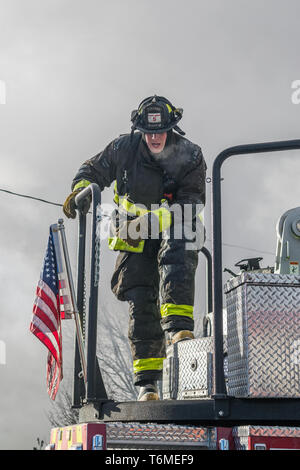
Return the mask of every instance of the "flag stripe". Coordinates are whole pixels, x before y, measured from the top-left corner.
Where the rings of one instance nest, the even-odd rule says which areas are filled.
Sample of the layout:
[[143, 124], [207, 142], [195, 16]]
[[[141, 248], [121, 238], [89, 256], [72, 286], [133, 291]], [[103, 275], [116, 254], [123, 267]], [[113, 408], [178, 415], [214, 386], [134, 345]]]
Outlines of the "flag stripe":
[[30, 329], [35, 336], [37, 336], [43, 343], [45, 340], [45, 345], [49, 351], [55, 355], [57, 361], [60, 357], [60, 349], [57, 345], [56, 341], [52, 341], [51, 336], [52, 335], [45, 333], [42, 329], [41, 330], [37, 324], [32, 323], [30, 327]]
[[29, 330], [46, 346], [57, 362], [59, 362], [59, 354], [53, 345], [53, 344], [45, 334], [35, 326], [32, 323]]
[[37, 295], [36, 300], [38, 299], [42, 299], [43, 301], [47, 306], [47, 312], [49, 308], [53, 314], [48, 314], [54, 316], [56, 324], [58, 324], [58, 320], [57, 301], [56, 299], [55, 305], [52, 300], [43, 290], [37, 288], [36, 297]]
[[52, 391], [53, 385], [54, 379], [55, 381], [55, 377], [57, 370], [57, 362], [56, 362], [51, 354], [49, 354], [48, 357], [48, 388], [51, 392]]
[[59, 282], [59, 287], [60, 289], [64, 289], [67, 288], [67, 283], [65, 279], [62, 274], [58, 274]]
[[43, 312], [48, 318], [48, 322], [46, 323], [51, 331], [57, 330], [58, 328], [58, 324], [57, 317], [41, 297], [37, 297], [35, 300], [33, 310], [34, 313], [39, 313]]
[[54, 400], [56, 396], [58, 389], [60, 381], [62, 378], [62, 371], [58, 366], [56, 361], [55, 361], [53, 356], [49, 353], [48, 355], [47, 366], [47, 387], [48, 393], [51, 399]]
[[44, 290], [48, 297], [51, 298], [52, 301], [55, 306], [57, 302], [57, 301], [56, 297], [54, 293], [48, 285], [48, 284], [41, 279], [40, 279], [38, 283], [38, 287], [39, 287], [43, 290]]
[[50, 386], [51, 392], [51, 398], [54, 399], [56, 395], [58, 388], [60, 377], [60, 373], [56, 363], [55, 366], [55, 368], [53, 374], [53, 379]]
[[60, 348], [54, 335], [53, 334], [45, 325], [40, 319], [35, 316], [32, 321], [30, 328], [30, 329], [34, 335], [35, 334], [42, 342], [46, 341], [45, 345], [51, 352], [55, 351], [56, 360], [59, 357], [60, 353]]
[[[57, 329], [55, 329], [53, 325], [43, 311], [41, 311], [37, 306], [36, 311], [36, 317], [33, 321], [35, 325], [37, 319], [41, 321], [39, 328], [47, 334], [48, 332], [52, 334], [54, 336], [58, 349], [60, 349], [60, 340]], [[46, 328], [48, 328], [48, 331], [46, 331]]]

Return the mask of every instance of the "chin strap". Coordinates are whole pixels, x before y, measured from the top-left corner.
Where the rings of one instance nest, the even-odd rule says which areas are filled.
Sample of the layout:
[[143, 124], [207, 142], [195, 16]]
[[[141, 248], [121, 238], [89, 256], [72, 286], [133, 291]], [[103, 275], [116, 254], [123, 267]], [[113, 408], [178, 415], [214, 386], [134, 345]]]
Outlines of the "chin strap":
[[130, 144], [132, 141], [135, 130], [136, 129], [134, 125], [131, 127], [130, 140]]
[[176, 125], [173, 129], [179, 133], [179, 134], [184, 136], [186, 133], [183, 131]]

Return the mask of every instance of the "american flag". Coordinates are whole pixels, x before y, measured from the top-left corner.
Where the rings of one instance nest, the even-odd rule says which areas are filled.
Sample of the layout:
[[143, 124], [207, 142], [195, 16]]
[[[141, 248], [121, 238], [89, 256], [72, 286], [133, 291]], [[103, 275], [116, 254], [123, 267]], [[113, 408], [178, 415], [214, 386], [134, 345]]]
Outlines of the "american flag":
[[74, 310], [72, 306], [72, 304], [70, 294], [70, 289], [65, 269], [62, 273], [58, 273], [59, 285], [60, 305], [61, 319], [63, 320], [72, 319]]
[[48, 348], [47, 371], [47, 385], [48, 393], [51, 399], [55, 400], [59, 385], [63, 377], [62, 368], [62, 346], [61, 323], [60, 298], [58, 272], [56, 255], [52, 227], [51, 225], [47, 248], [42, 270], [36, 291], [36, 296], [33, 309], [33, 315], [29, 330]]

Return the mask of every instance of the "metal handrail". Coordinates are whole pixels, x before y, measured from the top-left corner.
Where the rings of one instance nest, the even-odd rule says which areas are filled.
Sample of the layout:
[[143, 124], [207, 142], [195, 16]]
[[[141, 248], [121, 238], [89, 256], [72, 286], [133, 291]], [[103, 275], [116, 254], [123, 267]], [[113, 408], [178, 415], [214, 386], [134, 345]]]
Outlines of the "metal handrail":
[[[87, 324], [87, 332], [85, 340], [86, 350], [86, 373], [85, 402], [88, 403], [97, 400], [107, 400], [107, 395], [98, 364], [96, 355], [97, 345], [97, 328], [99, 271], [100, 240], [98, 234], [98, 217], [101, 201], [101, 192], [98, 184], [92, 183], [78, 194], [75, 199], [75, 204], [79, 214], [79, 233], [78, 256], [78, 285], [77, 283], [78, 306], [83, 307], [83, 303], [85, 258], [86, 232], [86, 214], [82, 212], [83, 202], [87, 199], [91, 200], [92, 211], [91, 230], [91, 240], [90, 257], [91, 261], [90, 272], [90, 283], [89, 302]], [[75, 356], [75, 370], [74, 397], [78, 404], [78, 395], [80, 391], [79, 384], [79, 377], [76, 381], [76, 366], [78, 370], [78, 356], [77, 361]]]
[[213, 270], [213, 290], [214, 334], [214, 382], [215, 386], [214, 393], [216, 397], [226, 396], [226, 390], [223, 363], [223, 323], [222, 319], [223, 303], [222, 257], [221, 200], [221, 166], [230, 156], [260, 153], [265, 153], [289, 150], [295, 150], [300, 149], [300, 140], [291, 140], [287, 141], [272, 142], [234, 146], [226, 149], [219, 154], [214, 161], [213, 165], [212, 180], [212, 228], [213, 238], [212, 242]]

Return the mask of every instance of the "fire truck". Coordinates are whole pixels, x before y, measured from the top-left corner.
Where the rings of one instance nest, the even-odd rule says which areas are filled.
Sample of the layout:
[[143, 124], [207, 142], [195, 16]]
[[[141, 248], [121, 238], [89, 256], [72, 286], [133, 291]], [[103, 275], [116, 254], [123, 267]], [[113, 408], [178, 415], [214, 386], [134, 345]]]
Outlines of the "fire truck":
[[[74, 312], [77, 330], [74, 359], [74, 375], [73, 406], [79, 408], [79, 419], [76, 425], [52, 429], [48, 450], [188, 449], [201, 450], [255, 450], [300, 449], [300, 276], [299, 272], [300, 254], [300, 207], [288, 210], [280, 218], [277, 224], [277, 247], [274, 267], [260, 267], [262, 258], [244, 259], [237, 263], [238, 273], [231, 272], [232, 278], [223, 284], [222, 248], [221, 171], [223, 163], [233, 156], [241, 158], [252, 154], [275, 159], [279, 152], [300, 150], [300, 140], [287, 141], [242, 145], [225, 149], [214, 159], [212, 175], [212, 253], [204, 246], [201, 251], [206, 260], [207, 306], [202, 337], [169, 345], [163, 367], [162, 400], [146, 402], [116, 402], [108, 397], [96, 355], [98, 290], [100, 259], [101, 192], [98, 186], [93, 183], [77, 195], [76, 202], [79, 218], [79, 236], [77, 274], [77, 294], [71, 284], [71, 291], [76, 308]], [[86, 240], [86, 216], [80, 211], [85, 198], [91, 198], [92, 215], [91, 219], [90, 290], [87, 318], [87, 334], [83, 343], [81, 328], [82, 322]], [[62, 221], [59, 224], [67, 269], [69, 264]]]

